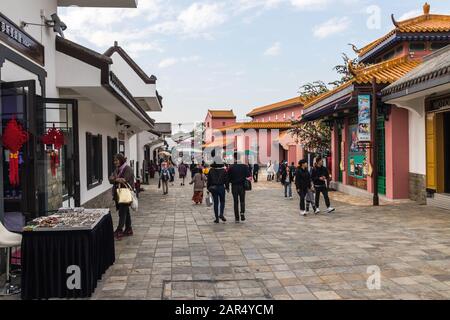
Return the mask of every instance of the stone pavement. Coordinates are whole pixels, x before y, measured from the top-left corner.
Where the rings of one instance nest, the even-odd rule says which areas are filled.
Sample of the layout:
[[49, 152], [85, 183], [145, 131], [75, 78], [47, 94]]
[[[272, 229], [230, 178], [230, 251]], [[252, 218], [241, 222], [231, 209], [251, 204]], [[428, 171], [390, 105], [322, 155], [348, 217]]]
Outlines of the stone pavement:
[[[133, 213], [134, 236], [118, 242], [116, 246], [117, 256], [116, 264], [109, 269], [95, 292], [93, 299], [446, 299], [450, 298], [450, 215], [448, 211], [408, 203], [384, 205], [378, 208], [369, 207], [369, 201], [332, 192], [333, 205], [338, 209], [334, 214], [303, 217], [299, 215], [297, 195], [293, 200], [284, 200], [281, 187], [278, 183], [259, 182], [247, 196], [247, 222], [239, 224], [234, 223], [231, 194], [227, 195], [226, 223], [214, 224], [212, 210], [204, 205], [196, 206], [191, 203], [192, 186], [179, 187], [179, 183], [170, 189], [169, 195], [164, 197], [154, 181], [141, 196], [139, 213]], [[381, 273], [381, 290], [368, 290], [367, 283], [369, 266], [379, 266]]]

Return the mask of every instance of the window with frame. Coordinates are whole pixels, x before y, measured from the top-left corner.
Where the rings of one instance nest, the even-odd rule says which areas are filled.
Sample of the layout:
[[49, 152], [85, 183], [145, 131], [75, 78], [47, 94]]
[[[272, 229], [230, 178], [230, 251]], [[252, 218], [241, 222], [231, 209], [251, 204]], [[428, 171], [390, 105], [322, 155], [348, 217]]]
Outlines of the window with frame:
[[412, 42], [414, 43], [410, 43], [409, 46], [410, 52], [423, 51], [426, 49], [425, 43], [421, 42]]
[[103, 180], [103, 169], [102, 134], [94, 135], [88, 132], [86, 134], [86, 160], [87, 178], [87, 182], [88, 190], [102, 184]]
[[114, 157], [117, 153], [118, 147], [118, 140], [117, 138], [113, 138], [109, 136], [107, 138], [107, 144], [108, 164], [108, 174], [112, 174], [112, 173], [114, 170]]

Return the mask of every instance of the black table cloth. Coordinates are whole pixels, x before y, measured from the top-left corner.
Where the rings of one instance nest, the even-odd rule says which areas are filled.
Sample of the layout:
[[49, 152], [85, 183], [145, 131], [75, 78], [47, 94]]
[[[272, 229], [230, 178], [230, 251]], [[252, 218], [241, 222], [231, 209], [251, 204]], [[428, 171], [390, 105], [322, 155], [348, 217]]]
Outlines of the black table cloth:
[[[107, 269], [115, 262], [115, 253], [113, 229], [113, 224], [111, 214], [106, 214], [92, 230], [48, 231], [23, 231], [22, 250], [22, 262], [21, 293], [22, 299], [76, 298], [83, 298], [90, 297], [95, 290], [98, 282]], [[70, 266], [78, 266], [80, 271], [81, 289], [68, 289], [67, 280], [73, 273], [67, 273]]]

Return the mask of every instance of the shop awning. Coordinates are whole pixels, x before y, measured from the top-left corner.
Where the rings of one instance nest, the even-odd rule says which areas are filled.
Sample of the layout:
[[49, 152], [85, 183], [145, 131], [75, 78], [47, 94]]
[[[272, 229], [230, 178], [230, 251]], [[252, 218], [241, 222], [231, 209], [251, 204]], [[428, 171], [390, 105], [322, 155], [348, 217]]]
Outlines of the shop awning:
[[111, 69], [112, 59], [108, 57], [66, 39], [60, 37], [56, 37], [56, 46], [57, 54], [56, 58], [57, 70], [62, 70], [57, 76], [57, 86], [60, 91], [60, 95], [64, 97], [79, 99], [87, 99], [124, 120], [128, 122], [132, 125], [142, 130], [152, 130], [154, 127], [154, 122], [134, 98], [128, 89]]

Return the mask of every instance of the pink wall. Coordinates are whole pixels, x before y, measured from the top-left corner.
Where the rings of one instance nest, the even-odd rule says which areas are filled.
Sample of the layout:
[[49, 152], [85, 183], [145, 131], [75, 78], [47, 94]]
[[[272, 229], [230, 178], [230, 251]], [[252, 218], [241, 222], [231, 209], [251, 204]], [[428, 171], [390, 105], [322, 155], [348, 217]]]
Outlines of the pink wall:
[[409, 199], [409, 142], [408, 109], [393, 107], [389, 119], [386, 123], [386, 188], [387, 186], [386, 195], [387, 197], [393, 199]]
[[[264, 117], [264, 122], [277, 122], [290, 121], [292, 112], [294, 112], [294, 117], [295, 119], [299, 119], [301, 115], [301, 112], [302, 108], [293, 106], [295, 107], [291, 107], [266, 113], [259, 115], [253, 117], [253, 121], [258, 122], [262, 122]], [[277, 114], [278, 116], [278, 121], [276, 118]], [[285, 113], [286, 117], [284, 119], [284, 115]], [[271, 119], [269, 121], [269, 115]]]
[[205, 125], [205, 137], [206, 143], [208, 143], [212, 141], [212, 137], [215, 129], [219, 129], [225, 126], [227, 126], [232, 125], [236, 123], [236, 119], [222, 118], [212, 118], [209, 112], [208, 113], [204, 121]]

